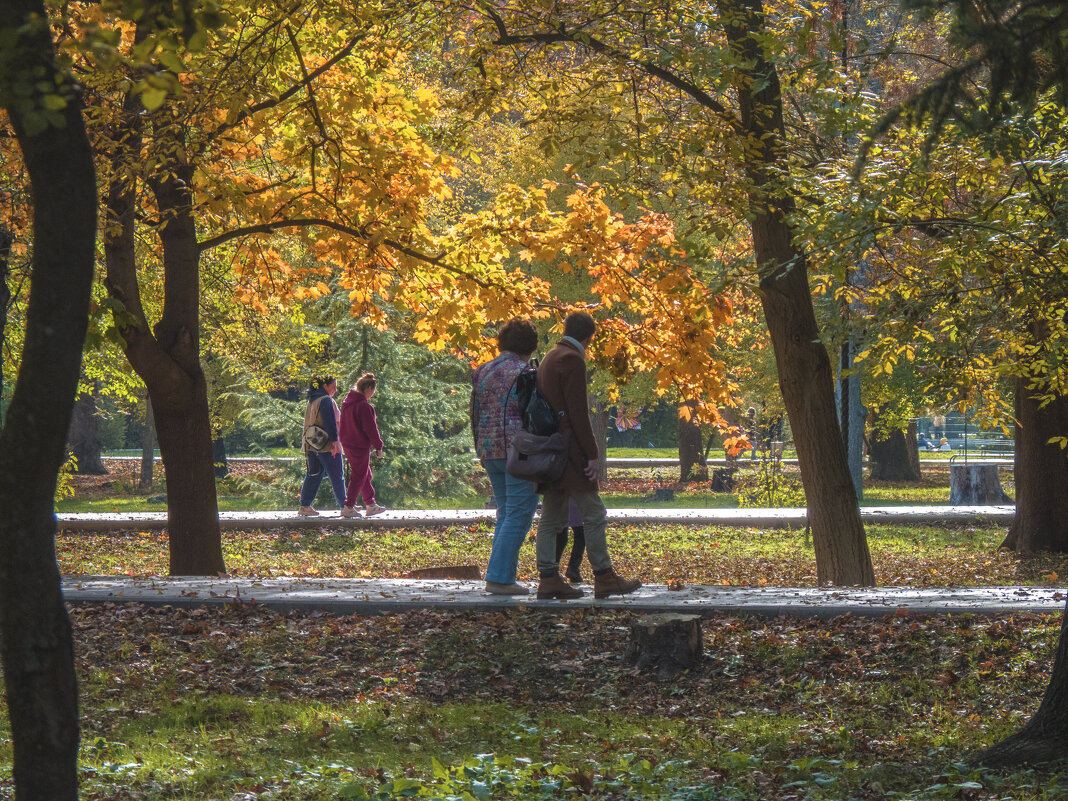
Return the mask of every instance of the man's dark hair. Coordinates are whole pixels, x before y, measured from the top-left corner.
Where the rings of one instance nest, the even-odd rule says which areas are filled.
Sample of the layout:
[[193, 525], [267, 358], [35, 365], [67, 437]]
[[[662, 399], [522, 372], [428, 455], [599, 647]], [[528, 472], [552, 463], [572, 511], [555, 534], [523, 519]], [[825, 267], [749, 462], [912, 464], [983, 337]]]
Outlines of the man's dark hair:
[[596, 330], [596, 324], [591, 315], [585, 312], [577, 311], [571, 313], [565, 318], [564, 325], [564, 335], [569, 336], [581, 342], [594, 334]]
[[513, 318], [502, 327], [497, 337], [498, 345], [500, 350], [515, 353], [521, 356], [528, 357], [536, 350], [538, 343], [538, 335], [534, 326], [529, 320], [521, 318]]

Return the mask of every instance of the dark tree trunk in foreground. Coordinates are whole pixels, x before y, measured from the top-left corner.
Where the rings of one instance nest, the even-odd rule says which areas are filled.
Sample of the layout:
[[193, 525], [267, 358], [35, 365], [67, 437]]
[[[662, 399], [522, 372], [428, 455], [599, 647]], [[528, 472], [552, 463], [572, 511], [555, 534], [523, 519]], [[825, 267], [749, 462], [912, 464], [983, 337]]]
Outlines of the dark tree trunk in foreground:
[[[915, 421], [909, 421], [907, 431], [896, 429], [882, 435], [872, 434], [869, 455], [871, 464], [870, 477], [879, 480], [917, 482], [921, 480], [921, 474]], [[873, 415], [873, 423], [877, 419]]]
[[68, 442], [76, 460], [76, 473], [88, 475], [102, 475], [107, 473], [101, 458], [102, 448], [97, 415], [97, 397], [95, 392], [78, 394], [74, 407], [68, 438]]
[[678, 432], [680, 467], [680, 482], [684, 483], [695, 481], [707, 480], [708, 474], [704, 453], [702, 436], [700, 427], [693, 418], [693, 403], [684, 403], [678, 409]]
[[[212, 441], [206, 381], [199, 359], [199, 252], [191, 204], [192, 168], [187, 160], [185, 142], [177, 123], [162, 110], [153, 115], [158, 166], [149, 183], [162, 219], [156, 231], [163, 249], [164, 303], [162, 318], [151, 332], [141, 303], [134, 246], [136, 188], [131, 180], [116, 178], [108, 188], [105, 250], [109, 293], [123, 304], [126, 313], [119, 322], [127, 358], [147, 387], [151, 400], [160, 451], [167, 479], [168, 527], [171, 575], [215, 575], [224, 572], [212, 452]], [[123, 165], [137, 161], [140, 148], [141, 105], [135, 94], [127, 97], [122, 131], [113, 137], [119, 143], [112, 155], [115, 176], [124, 176]]]
[[750, 190], [752, 236], [760, 277], [759, 287], [766, 321], [776, 358], [780, 386], [792, 429], [803, 482], [820, 584], [874, 586], [874, 572], [837, 418], [830, 359], [820, 338], [808, 282], [808, 263], [805, 254], [794, 246], [789, 218], [794, 210], [793, 198], [778, 176], [788, 169], [780, 85], [775, 65], [766, 58], [759, 41], [765, 34], [761, 0], [721, 0], [718, 4], [730, 47], [741, 62], [737, 84]]
[[1068, 610], [1066, 610], [1057, 646], [1053, 670], [1041, 704], [1032, 718], [1022, 730], [978, 755], [978, 762], [992, 766], [1008, 766], [1039, 763], [1065, 759], [1068, 754]]
[[[0, 4], [0, 27], [5, 33], [0, 71], [0, 92], [23, 154], [33, 193], [33, 262], [22, 366], [0, 438], [0, 632], [3, 640], [2, 663], [13, 743], [13, 775], [18, 801], [63, 801], [77, 798], [78, 706], [71, 630], [63, 599], [54, 547], [56, 527], [53, 506], [58, 471], [66, 459], [66, 438], [79, 376], [93, 274], [97, 200], [93, 157], [82, 119], [81, 102], [68, 77], [56, 66], [48, 26], [29, 23], [29, 18], [48, 19], [41, 0], [7, 0]], [[41, 87], [66, 99], [61, 124], [49, 124], [39, 111], [45, 107]]]
[[1016, 417], [1014, 470], [1016, 513], [1014, 521], [1002, 546], [1020, 553], [1049, 552], [1068, 552], [1068, 452], [1056, 444], [1048, 444], [1050, 438], [1068, 436], [1068, 398], [1060, 395], [1043, 408], [1034, 397], [1035, 391], [1027, 389], [1024, 379], [1018, 379], [1016, 385], [1015, 411]]

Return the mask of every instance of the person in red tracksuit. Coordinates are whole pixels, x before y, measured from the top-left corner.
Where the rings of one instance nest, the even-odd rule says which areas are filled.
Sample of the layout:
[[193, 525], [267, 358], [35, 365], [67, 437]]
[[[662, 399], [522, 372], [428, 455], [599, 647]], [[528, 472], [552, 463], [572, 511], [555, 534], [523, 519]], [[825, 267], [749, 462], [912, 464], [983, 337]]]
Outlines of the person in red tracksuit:
[[355, 385], [349, 392], [342, 405], [339, 438], [345, 455], [350, 465], [350, 479], [348, 484], [344, 507], [341, 512], [342, 517], [356, 517], [358, 513], [355, 508], [357, 497], [362, 495], [366, 517], [386, 511], [385, 507], [376, 503], [370, 464], [370, 454], [373, 449], [378, 458], [382, 458], [384, 444], [378, 429], [375, 410], [369, 401], [375, 392], [377, 384], [374, 373], [365, 373], [357, 381]]

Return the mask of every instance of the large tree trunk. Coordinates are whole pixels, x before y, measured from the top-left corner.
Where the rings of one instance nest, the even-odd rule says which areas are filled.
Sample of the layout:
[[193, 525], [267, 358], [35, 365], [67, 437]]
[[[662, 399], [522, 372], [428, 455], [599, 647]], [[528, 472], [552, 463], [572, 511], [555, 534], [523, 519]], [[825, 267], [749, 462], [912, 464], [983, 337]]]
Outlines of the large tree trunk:
[[[871, 463], [870, 478], [879, 480], [917, 482], [921, 480], [921, 474], [915, 421], [909, 421], [907, 431], [895, 429], [881, 436], [873, 433], [869, 453]], [[878, 415], [873, 413], [873, 425], [877, 423]]]
[[1035, 398], [1035, 390], [1026, 388], [1026, 379], [1017, 379], [1015, 403], [1016, 418], [1014, 467], [1016, 515], [1002, 546], [1020, 553], [1029, 553], [1042, 551], [1068, 552], [1068, 452], [1056, 444], [1049, 444], [1049, 438], [1068, 436], [1068, 397], [1058, 396], [1043, 408]]
[[117, 320], [128, 359], [145, 384], [151, 399], [161, 456], [167, 478], [168, 528], [171, 575], [213, 575], [225, 572], [212, 458], [212, 441], [206, 381], [199, 359], [199, 252], [191, 205], [192, 169], [184, 158], [185, 146], [175, 120], [163, 119], [164, 112], [155, 113], [159, 166], [149, 183], [156, 198], [161, 220], [158, 231], [163, 250], [165, 307], [154, 332], [150, 332], [140, 298], [134, 249], [135, 189], [132, 180], [123, 180], [125, 165], [132, 162], [141, 145], [137, 132], [140, 105], [134, 94], [127, 97], [124, 135], [114, 137], [123, 144], [116, 149], [107, 205], [109, 215], [105, 245], [109, 293], [123, 304], [126, 314]]
[[728, 40], [740, 63], [740, 79], [737, 84], [750, 187], [752, 237], [760, 276], [759, 289], [778, 368], [779, 382], [793, 433], [805, 492], [820, 584], [874, 585], [874, 572], [837, 418], [830, 359], [820, 339], [809, 286], [807, 258], [793, 243], [789, 218], [795, 208], [788, 189], [778, 177], [788, 171], [781, 93], [776, 69], [761, 50], [760, 41], [765, 34], [761, 0], [720, 0], [719, 6]]
[[[22, 366], [0, 438], [0, 630], [3, 671], [13, 743], [13, 774], [18, 801], [77, 799], [78, 705], [71, 629], [64, 604], [54, 547], [56, 527], [53, 506], [58, 471], [66, 458], [66, 438], [78, 382], [94, 266], [97, 200], [93, 156], [83, 123], [81, 102], [69, 78], [55, 64], [49, 27], [30, 22], [48, 18], [40, 0], [8, 0], [0, 5], [0, 28], [12, 37], [3, 43], [5, 67], [0, 70], [0, 95], [11, 104], [6, 108], [24, 157], [33, 197], [33, 262]], [[50, 123], [39, 111], [45, 107], [42, 91], [65, 97], [65, 108], [51, 113], [62, 120]]]
[[107, 473], [101, 458], [102, 448], [97, 415], [97, 394], [95, 390], [88, 393], [80, 393], [75, 402], [68, 438], [68, 442], [76, 460], [76, 470], [78, 474], [102, 475]]
[[1068, 610], [1066, 610], [1058, 642], [1052, 673], [1042, 701], [1037, 711], [1023, 729], [979, 755], [978, 760], [984, 764], [995, 766], [1005, 766], [1038, 763], [1063, 760], [1068, 751]]
[[685, 483], [693, 481], [707, 480], [708, 472], [705, 460], [701, 431], [699, 426], [693, 417], [693, 402], [688, 402], [680, 405], [678, 412], [678, 431], [680, 466], [680, 482]]

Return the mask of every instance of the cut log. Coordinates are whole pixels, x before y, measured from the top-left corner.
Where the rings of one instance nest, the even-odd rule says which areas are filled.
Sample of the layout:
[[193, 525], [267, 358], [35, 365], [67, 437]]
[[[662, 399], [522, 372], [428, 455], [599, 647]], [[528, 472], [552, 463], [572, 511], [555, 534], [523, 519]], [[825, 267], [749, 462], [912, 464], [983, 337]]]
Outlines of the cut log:
[[413, 570], [406, 574], [406, 577], [416, 579], [441, 579], [464, 580], [481, 580], [480, 568], [476, 565], [460, 565], [426, 568]]
[[1001, 487], [996, 464], [969, 464], [951, 464], [951, 488], [950, 505], [992, 505], [1013, 504], [1012, 499], [1007, 496]]
[[641, 617], [631, 625], [631, 632], [624, 659], [642, 670], [655, 670], [660, 678], [670, 677], [695, 667], [703, 655], [700, 616], [681, 614], [660, 614]]

